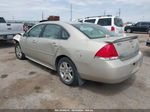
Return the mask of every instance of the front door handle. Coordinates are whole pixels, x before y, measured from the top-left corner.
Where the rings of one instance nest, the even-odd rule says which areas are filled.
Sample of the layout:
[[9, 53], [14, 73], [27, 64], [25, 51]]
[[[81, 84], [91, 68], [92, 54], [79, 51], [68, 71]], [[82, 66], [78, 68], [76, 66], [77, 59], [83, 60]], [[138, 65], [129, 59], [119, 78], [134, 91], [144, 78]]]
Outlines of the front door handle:
[[54, 42], [51, 44], [56, 47], [57, 47], [57, 44]]
[[36, 40], [33, 40], [32, 43], [37, 43]]

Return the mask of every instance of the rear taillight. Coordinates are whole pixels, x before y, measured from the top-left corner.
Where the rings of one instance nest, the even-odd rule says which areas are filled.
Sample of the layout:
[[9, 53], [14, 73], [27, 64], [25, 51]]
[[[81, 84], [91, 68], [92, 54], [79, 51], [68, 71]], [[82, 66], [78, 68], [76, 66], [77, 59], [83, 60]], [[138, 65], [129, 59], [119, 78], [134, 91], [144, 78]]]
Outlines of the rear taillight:
[[111, 43], [106, 45], [98, 51], [95, 56], [96, 57], [102, 58], [105, 59], [117, 59], [118, 58], [118, 54], [113, 44]]
[[113, 25], [111, 28], [111, 31], [115, 31], [115, 27]]

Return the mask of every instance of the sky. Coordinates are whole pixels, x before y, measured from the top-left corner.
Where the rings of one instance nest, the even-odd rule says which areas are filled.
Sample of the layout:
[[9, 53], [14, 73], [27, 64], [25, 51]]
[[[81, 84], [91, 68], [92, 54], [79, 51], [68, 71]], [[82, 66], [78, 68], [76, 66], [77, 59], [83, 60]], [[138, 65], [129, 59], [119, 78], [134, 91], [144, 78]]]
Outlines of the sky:
[[121, 14], [120, 17], [124, 20], [122, 21], [127, 22], [150, 21], [150, 0], [0, 0], [0, 16], [5, 18], [7, 20], [27, 20], [38, 21], [42, 19], [42, 11], [43, 13], [44, 19], [47, 19], [48, 16], [53, 15], [60, 16], [61, 21], [69, 21], [70, 19], [70, 8], [72, 3], [72, 14], [73, 20], [90, 16], [97, 16], [104, 15], [104, 12], [109, 15], [113, 15], [114, 16], [118, 15], [119, 9], [121, 10]]

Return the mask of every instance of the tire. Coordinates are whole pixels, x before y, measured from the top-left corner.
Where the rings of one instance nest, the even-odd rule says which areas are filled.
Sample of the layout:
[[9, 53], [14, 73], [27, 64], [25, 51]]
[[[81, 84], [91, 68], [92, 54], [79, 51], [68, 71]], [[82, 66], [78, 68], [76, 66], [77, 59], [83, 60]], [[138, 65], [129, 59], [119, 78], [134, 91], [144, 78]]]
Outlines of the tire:
[[150, 29], [146, 32], [149, 34], [150, 34]]
[[132, 30], [131, 29], [127, 29], [126, 32], [128, 33], [132, 33]]
[[19, 43], [16, 43], [15, 48], [15, 53], [17, 58], [21, 60], [25, 59], [25, 55], [22, 51], [20, 46]]
[[69, 86], [76, 86], [81, 85], [79, 83], [80, 77], [79, 79], [79, 74], [74, 64], [69, 58], [65, 57], [64, 57], [62, 58], [61, 58], [57, 65], [57, 71], [59, 75], [61, 81], [65, 84]]

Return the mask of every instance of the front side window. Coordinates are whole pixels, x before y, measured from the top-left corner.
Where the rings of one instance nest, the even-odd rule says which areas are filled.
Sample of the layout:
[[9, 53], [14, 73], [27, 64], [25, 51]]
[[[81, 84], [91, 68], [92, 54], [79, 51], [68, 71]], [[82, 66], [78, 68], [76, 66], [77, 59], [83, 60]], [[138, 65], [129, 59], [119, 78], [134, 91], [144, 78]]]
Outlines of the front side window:
[[29, 37], [39, 37], [44, 26], [45, 25], [38, 25], [36, 26], [29, 31], [28, 36]]
[[46, 25], [45, 29], [43, 33], [42, 37], [47, 38], [59, 38], [61, 33], [61, 27], [57, 25]]
[[111, 18], [105, 18], [103, 19], [99, 19], [98, 23], [96, 24], [103, 26], [111, 26]]
[[5, 23], [7, 22], [3, 19], [5, 18], [0, 17], [0, 23]]
[[90, 20], [86, 20], [83, 22], [94, 23], [95, 23], [96, 19], [88, 19]]
[[72, 24], [73, 26], [83, 33], [89, 38], [91, 39], [104, 38], [107, 36], [119, 36], [113, 32], [112, 32], [101, 26], [94, 24]]
[[150, 26], [149, 25], [148, 23], [141, 23], [141, 26], [146, 27]]

